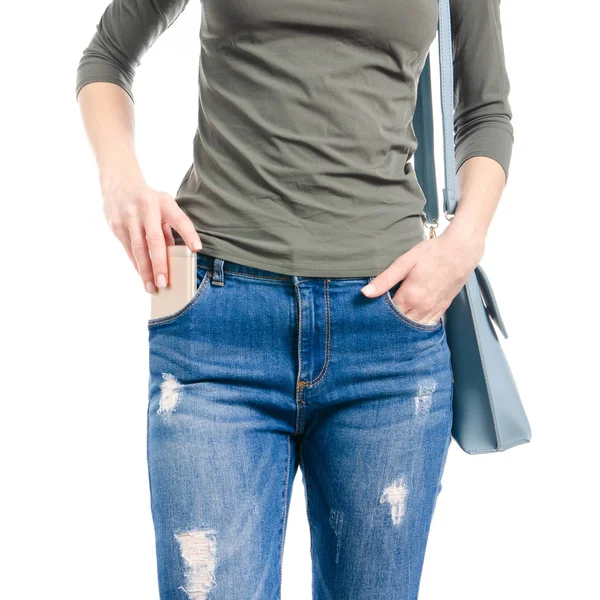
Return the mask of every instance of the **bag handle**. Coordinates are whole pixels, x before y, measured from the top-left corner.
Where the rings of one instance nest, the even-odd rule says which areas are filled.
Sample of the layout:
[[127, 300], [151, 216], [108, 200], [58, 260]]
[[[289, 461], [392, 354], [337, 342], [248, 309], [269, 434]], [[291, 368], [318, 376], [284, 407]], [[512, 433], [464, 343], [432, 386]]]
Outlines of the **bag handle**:
[[[453, 65], [450, 4], [449, 0], [438, 0], [438, 40], [440, 63], [440, 87], [443, 131], [445, 186], [443, 190], [444, 214], [450, 221], [457, 206], [453, 115], [454, 111]], [[428, 53], [419, 81], [413, 126], [417, 129], [418, 145], [414, 155], [416, 176], [426, 198], [425, 207], [426, 225], [433, 231], [438, 224], [439, 212], [434, 153], [434, 135], [430, 57]]]

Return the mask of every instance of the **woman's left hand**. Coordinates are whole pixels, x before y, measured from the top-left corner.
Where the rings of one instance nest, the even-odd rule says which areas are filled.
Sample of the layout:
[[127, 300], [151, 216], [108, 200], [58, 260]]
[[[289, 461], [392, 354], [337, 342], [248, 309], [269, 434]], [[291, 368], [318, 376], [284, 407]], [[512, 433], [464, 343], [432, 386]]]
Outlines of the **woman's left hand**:
[[484, 253], [485, 238], [458, 227], [453, 221], [439, 237], [423, 240], [399, 257], [386, 269], [378, 275], [366, 286], [361, 290], [367, 297], [376, 297], [386, 292], [398, 282], [404, 280], [392, 299], [402, 312], [415, 321], [428, 324], [437, 322], [467, 281], [471, 273], [479, 263]]

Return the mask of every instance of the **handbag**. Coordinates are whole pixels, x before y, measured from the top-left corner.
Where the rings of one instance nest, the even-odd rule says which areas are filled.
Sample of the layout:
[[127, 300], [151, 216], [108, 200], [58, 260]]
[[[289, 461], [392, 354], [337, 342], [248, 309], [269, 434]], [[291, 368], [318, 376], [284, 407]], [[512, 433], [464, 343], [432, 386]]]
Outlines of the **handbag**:
[[[531, 438], [531, 429], [512, 373], [494, 326], [507, 338], [508, 334], [489, 280], [482, 267], [478, 264], [443, 316], [451, 358], [453, 374], [453, 412], [452, 435], [462, 449], [469, 454], [498, 452], [529, 442]], [[418, 143], [414, 158], [416, 176], [425, 196], [425, 224], [429, 229], [429, 237], [434, 238], [439, 215], [434, 156], [434, 138], [430, 59], [428, 54], [419, 80], [413, 126]], [[452, 219], [457, 205], [453, 124], [454, 101], [450, 2], [446, 0], [439, 0], [438, 35], [444, 151], [445, 186], [443, 190], [444, 213], [448, 221]]]

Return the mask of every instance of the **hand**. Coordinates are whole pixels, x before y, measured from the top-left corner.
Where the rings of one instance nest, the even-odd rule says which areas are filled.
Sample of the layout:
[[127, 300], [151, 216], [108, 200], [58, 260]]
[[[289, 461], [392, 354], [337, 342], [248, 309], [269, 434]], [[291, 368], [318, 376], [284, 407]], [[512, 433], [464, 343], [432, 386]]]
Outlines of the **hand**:
[[168, 263], [166, 246], [175, 244], [171, 228], [175, 228], [191, 251], [199, 251], [203, 246], [192, 222], [168, 193], [155, 190], [148, 186], [139, 174], [113, 172], [109, 175], [103, 174], [100, 182], [104, 204], [103, 211], [110, 228], [123, 245], [134, 267], [141, 277], [147, 292], [152, 293], [168, 284]]
[[404, 280], [392, 299], [400, 310], [410, 318], [418, 322], [429, 324], [437, 322], [467, 281], [470, 275], [482, 258], [484, 250], [484, 239], [467, 235], [456, 227], [449, 226], [439, 237], [422, 241], [403, 254], [360, 291], [369, 297], [377, 297], [384, 293], [400, 281]]

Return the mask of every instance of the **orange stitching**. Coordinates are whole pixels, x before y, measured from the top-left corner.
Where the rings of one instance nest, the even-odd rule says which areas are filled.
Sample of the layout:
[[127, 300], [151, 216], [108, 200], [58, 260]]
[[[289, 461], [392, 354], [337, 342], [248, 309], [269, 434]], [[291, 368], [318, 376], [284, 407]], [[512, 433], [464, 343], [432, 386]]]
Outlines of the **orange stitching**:
[[[302, 300], [299, 287], [298, 285], [294, 285], [295, 294], [298, 300], [298, 375], [300, 376], [302, 372]], [[297, 382], [296, 389], [296, 433], [300, 433], [300, 427], [301, 421], [300, 419], [303, 401], [301, 397], [301, 391], [306, 382], [301, 380]]]
[[430, 325], [413, 321], [401, 313], [399, 308], [394, 303], [388, 290], [383, 294], [384, 300], [388, 307], [395, 316], [408, 325], [416, 329], [427, 331], [435, 331], [442, 326], [441, 316], [438, 323]]
[[330, 359], [330, 311], [329, 288], [330, 279], [326, 279], [324, 287], [325, 293], [324, 292], [326, 309], [326, 359], [321, 371], [315, 379], [304, 383], [305, 386], [310, 386], [312, 387], [321, 381], [324, 377], [327, 371], [329, 365]]
[[[271, 279], [283, 281], [292, 281], [291, 278], [293, 276], [289, 276], [289, 278], [283, 277], [265, 275], [261, 274], [247, 273], [240, 271], [229, 269], [223, 268], [223, 272], [238, 275], [244, 277], [262, 279]], [[204, 264], [203, 262], [199, 264]]]
[[[288, 450], [286, 474], [284, 488], [284, 508], [283, 512], [281, 532], [280, 553], [280, 580], [279, 585], [281, 586], [282, 573], [283, 561], [282, 563], [283, 555], [284, 543], [285, 529], [287, 510], [287, 501], [289, 482], [290, 461], [291, 453], [291, 448], [290, 437], [288, 434], [287, 439], [287, 444]], [[281, 593], [280, 596], [281, 599]]]

